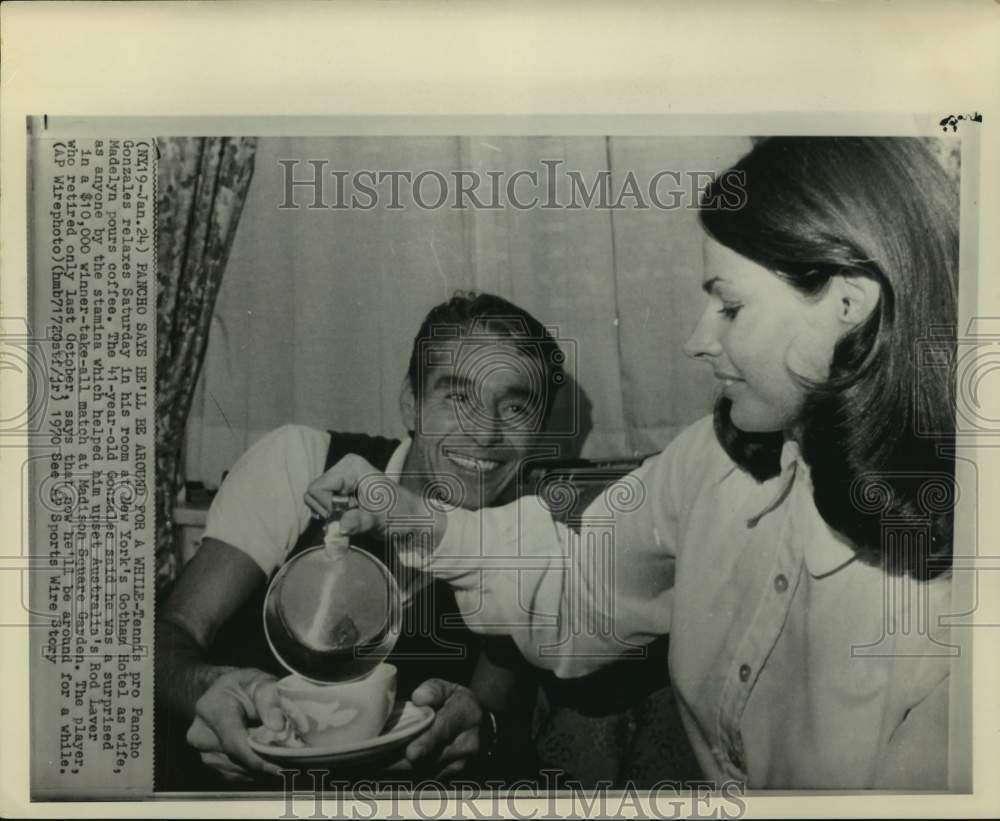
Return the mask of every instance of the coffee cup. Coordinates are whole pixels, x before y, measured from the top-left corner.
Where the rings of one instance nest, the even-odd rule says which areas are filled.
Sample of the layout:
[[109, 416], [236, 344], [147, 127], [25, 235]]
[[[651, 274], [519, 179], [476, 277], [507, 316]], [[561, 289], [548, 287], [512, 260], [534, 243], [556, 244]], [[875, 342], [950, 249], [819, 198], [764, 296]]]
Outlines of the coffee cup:
[[335, 684], [317, 684], [293, 674], [282, 679], [276, 684], [280, 706], [296, 727], [303, 742], [310, 747], [328, 747], [346, 745], [376, 737], [381, 731], [395, 704], [397, 673], [395, 666], [382, 662], [365, 678], [351, 682]]

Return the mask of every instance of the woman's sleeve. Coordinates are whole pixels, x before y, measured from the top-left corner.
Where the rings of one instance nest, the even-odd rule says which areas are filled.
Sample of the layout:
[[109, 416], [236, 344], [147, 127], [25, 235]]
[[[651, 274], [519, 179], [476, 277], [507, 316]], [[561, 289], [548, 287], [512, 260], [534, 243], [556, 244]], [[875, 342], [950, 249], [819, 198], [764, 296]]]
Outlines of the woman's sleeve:
[[556, 522], [539, 496], [527, 496], [505, 507], [449, 512], [446, 533], [424, 567], [451, 584], [466, 623], [477, 632], [510, 634], [529, 662], [566, 678], [583, 675], [628, 652], [642, 652], [643, 646], [670, 629], [673, 582], [685, 488], [691, 489], [691, 464], [697, 462], [698, 440], [705, 436], [700, 422], [675, 439], [668, 448], [611, 486], [584, 511], [578, 533]]
[[948, 777], [949, 751], [948, 716], [949, 677], [946, 677], [918, 703], [910, 709], [890, 738], [873, 786], [880, 789], [945, 791], [949, 788]]

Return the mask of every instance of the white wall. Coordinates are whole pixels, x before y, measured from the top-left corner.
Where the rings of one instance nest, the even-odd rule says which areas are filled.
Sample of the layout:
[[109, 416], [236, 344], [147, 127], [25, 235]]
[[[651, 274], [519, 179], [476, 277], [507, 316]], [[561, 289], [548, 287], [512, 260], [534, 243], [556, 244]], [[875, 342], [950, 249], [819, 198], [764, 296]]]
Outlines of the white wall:
[[[590, 408], [590, 429], [582, 448], [585, 456], [635, 455], [659, 450], [682, 427], [710, 410], [714, 390], [708, 369], [685, 358], [680, 348], [702, 308], [700, 232], [694, 210], [628, 209], [433, 210], [278, 210], [283, 197], [281, 158], [324, 158], [336, 169], [427, 170], [543, 170], [540, 159], [563, 160], [560, 170], [578, 169], [588, 181], [599, 170], [610, 169], [613, 193], [618, 191], [630, 170], [643, 185], [659, 170], [716, 171], [727, 167], [750, 147], [750, 140], [726, 138], [345, 138], [260, 140], [254, 177], [216, 309], [205, 366], [189, 424], [186, 476], [214, 485], [239, 454], [266, 431], [288, 422], [369, 433], [402, 434], [397, 402], [414, 333], [427, 310], [460, 288], [492, 291], [523, 306], [573, 344], [565, 346]], [[559, 199], [569, 201], [568, 180], [560, 178]]]

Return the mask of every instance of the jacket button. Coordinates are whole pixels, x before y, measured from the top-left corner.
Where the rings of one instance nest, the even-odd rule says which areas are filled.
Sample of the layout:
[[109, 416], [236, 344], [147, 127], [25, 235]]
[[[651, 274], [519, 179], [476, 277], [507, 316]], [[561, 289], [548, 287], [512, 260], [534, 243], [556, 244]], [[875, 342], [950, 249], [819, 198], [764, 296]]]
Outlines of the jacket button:
[[751, 672], [751, 667], [747, 664], [742, 664], [739, 669], [739, 677], [741, 681], [745, 682], [749, 679]]
[[774, 582], [775, 590], [779, 593], [784, 593], [788, 588], [788, 579], [784, 574], [780, 574], [775, 577]]

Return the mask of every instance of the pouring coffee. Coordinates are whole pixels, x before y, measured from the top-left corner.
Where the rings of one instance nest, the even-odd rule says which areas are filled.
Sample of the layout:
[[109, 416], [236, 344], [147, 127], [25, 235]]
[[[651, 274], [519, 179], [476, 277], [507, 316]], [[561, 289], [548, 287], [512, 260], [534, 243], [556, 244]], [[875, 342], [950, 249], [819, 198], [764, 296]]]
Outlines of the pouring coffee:
[[[348, 539], [338, 534], [338, 517], [336, 513], [327, 528], [325, 543], [308, 549], [288, 561], [273, 578], [266, 593], [263, 613], [265, 634], [272, 651], [280, 663], [292, 673], [314, 683], [335, 684], [364, 678], [390, 654], [398, 638], [401, 624], [401, 600], [399, 588], [391, 572], [382, 562], [365, 551], [350, 545]], [[339, 512], [347, 508], [345, 499]]]

